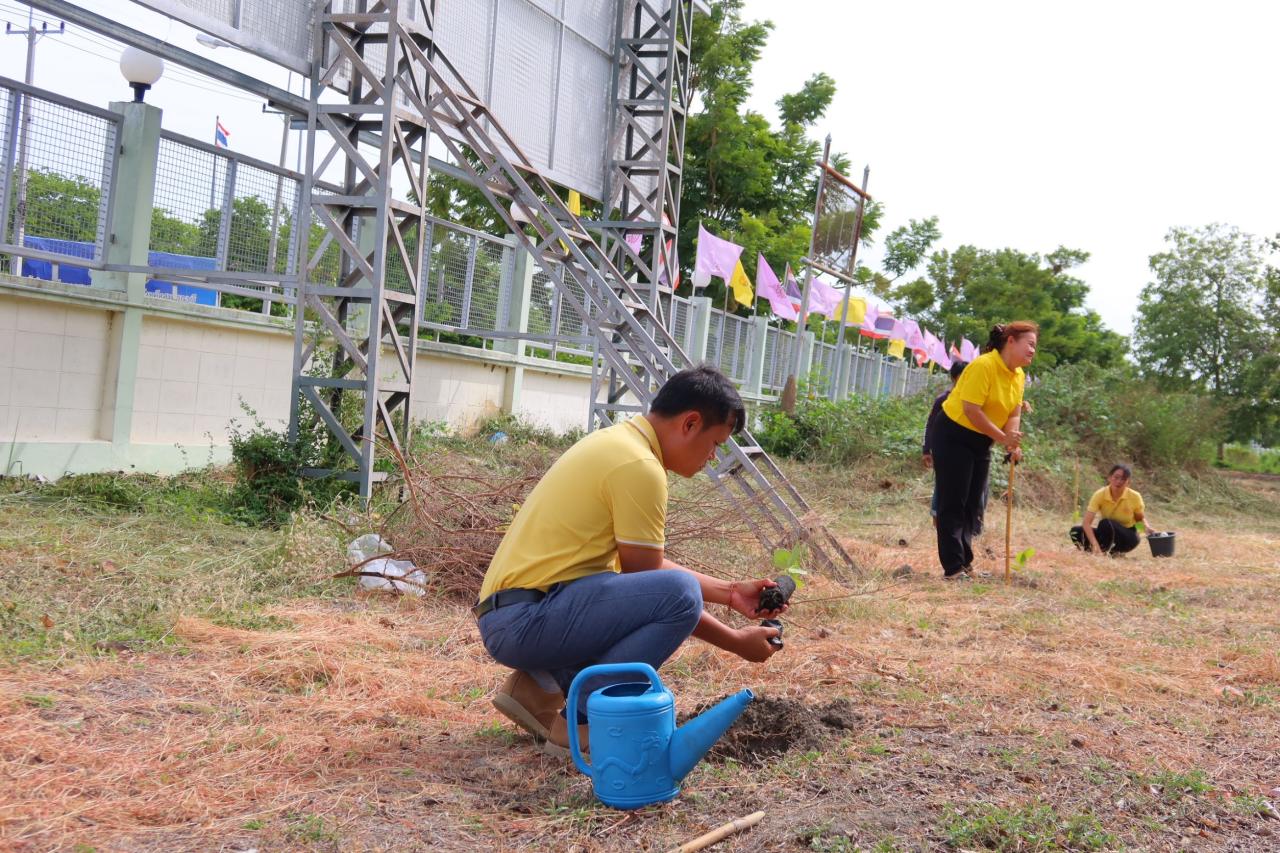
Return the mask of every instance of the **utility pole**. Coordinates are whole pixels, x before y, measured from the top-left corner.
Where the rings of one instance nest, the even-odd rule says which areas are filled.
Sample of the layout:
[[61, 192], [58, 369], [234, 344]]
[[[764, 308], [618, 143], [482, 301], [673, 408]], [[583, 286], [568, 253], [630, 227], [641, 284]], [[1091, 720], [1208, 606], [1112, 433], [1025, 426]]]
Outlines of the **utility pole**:
[[[274, 201], [272, 211], [271, 226], [267, 265], [267, 272], [274, 274], [276, 270], [278, 248], [279, 224], [281, 208], [283, 184], [283, 176], [277, 175]], [[291, 117], [288, 112], [269, 110], [265, 104], [262, 109], [264, 113], [274, 113], [281, 116], [283, 124], [281, 136], [281, 144], [278, 165], [281, 169], [285, 168], [286, 163]], [[290, 71], [286, 87], [291, 91], [292, 73]], [[296, 217], [298, 222], [302, 221], [300, 217]], [[264, 309], [267, 304], [264, 299]]]
[[[31, 118], [30, 96], [23, 92], [21, 127], [19, 138], [19, 149], [16, 170], [17, 185], [13, 243], [21, 248], [24, 242], [26, 214], [26, 166], [29, 130]], [[57, 30], [49, 30], [48, 22], [42, 22], [39, 30], [35, 27], [34, 10], [29, 7], [27, 29], [15, 29], [6, 21], [6, 35], [21, 35], [27, 38], [26, 64], [24, 82], [29, 86], [33, 84], [36, 46], [41, 37], [47, 35], [60, 35], [65, 33], [65, 22], [60, 21]], [[11, 259], [11, 273], [16, 276], [21, 276], [21, 257], [15, 254]]]

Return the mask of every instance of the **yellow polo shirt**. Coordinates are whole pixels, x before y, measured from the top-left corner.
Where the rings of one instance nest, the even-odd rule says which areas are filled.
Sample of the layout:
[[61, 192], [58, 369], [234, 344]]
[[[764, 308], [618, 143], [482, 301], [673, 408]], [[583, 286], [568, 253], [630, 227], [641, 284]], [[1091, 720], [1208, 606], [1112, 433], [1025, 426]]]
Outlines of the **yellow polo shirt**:
[[667, 479], [656, 434], [648, 420], [639, 415], [626, 422], [589, 434], [566, 451], [549, 469], [521, 506], [491, 561], [479, 594], [481, 601], [496, 591], [514, 588], [547, 589], [551, 585], [603, 571], [619, 571], [617, 543], [664, 548]]
[[980, 406], [989, 419], [999, 428], [1003, 429], [1008, 420], [1021, 406], [1026, 376], [1020, 367], [1010, 371], [997, 350], [992, 350], [978, 357], [965, 368], [958, 382], [943, 405], [943, 410], [951, 420], [976, 432], [980, 432], [965, 414], [963, 403], [970, 402]]
[[1112, 498], [1109, 486], [1104, 486], [1096, 491], [1092, 496], [1087, 507], [1088, 511], [1127, 527], [1134, 527], [1137, 513], [1145, 515], [1145, 506], [1140, 494], [1127, 487], [1118, 500]]

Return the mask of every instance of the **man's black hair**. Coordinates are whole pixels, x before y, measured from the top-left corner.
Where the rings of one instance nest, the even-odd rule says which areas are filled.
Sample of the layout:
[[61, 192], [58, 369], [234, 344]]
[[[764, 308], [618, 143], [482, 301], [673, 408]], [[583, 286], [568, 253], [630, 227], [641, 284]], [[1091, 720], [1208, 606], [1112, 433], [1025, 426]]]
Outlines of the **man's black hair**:
[[697, 411], [702, 417], [705, 428], [729, 423], [733, 434], [740, 432], [745, 425], [746, 419], [745, 407], [739, 394], [729, 378], [718, 369], [705, 364], [683, 370], [675, 374], [661, 387], [651, 403], [650, 412], [665, 417], [674, 417], [689, 411]]
[[1122, 463], [1117, 463], [1112, 466], [1108, 472], [1108, 478], [1117, 471], [1121, 471], [1124, 473], [1126, 480], [1132, 479], [1132, 470], [1129, 465]]
[[956, 358], [949, 369], [949, 375], [953, 382], [958, 380], [964, 369], [968, 366], [968, 362]]

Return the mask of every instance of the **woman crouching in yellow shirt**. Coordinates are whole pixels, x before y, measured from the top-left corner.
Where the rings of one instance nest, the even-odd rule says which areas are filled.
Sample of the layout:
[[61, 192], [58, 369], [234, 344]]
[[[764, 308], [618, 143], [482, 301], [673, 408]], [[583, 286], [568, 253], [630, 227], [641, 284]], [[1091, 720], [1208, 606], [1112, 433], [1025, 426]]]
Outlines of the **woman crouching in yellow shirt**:
[[973, 559], [972, 538], [981, 532], [992, 445], [999, 442], [1016, 462], [1022, 460], [1020, 422], [1025, 381], [1024, 369], [1035, 356], [1039, 326], [1027, 320], [993, 327], [983, 354], [966, 367], [936, 421], [932, 447], [938, 497], [937, 533], [939, 558], [946, 579], [965, 580], [971, 577]]
[[[1097, 490], [1090, 499], [1082, 525], [1071, 528], [1070, 537], [1075, 544], [1086, 551], [1101, 554], [1124, 554], [1136, 548], [1140, 540], [1137, 524], [1141, 523], [1150, 526], [1146, 519], [1143, 496], [1128, 487], [1132, 474], [1128, 465], [1114, 464], [1108, 473], [1107, 485]], [[1093, 520], [1100, 516], [1101, 520], [1095, 530]]]

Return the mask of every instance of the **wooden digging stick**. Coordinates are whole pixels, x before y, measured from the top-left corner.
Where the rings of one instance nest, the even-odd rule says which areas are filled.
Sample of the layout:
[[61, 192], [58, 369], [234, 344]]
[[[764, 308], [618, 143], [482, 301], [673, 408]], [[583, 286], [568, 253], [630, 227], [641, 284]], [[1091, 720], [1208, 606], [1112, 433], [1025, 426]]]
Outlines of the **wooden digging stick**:
[[714, 830], [672, 849], [669, 853], [692, 853], [716, 843], [731, 834], [751, 827], [760, 822], [765, 815], [765, 811], [758, 811], [747, 816], [736, 819]]
[[1080, 511], [1080, 498], [1079, 482], [1080, 468], [1078, 456], [1075, 460], [1074, 483], [1074, 498], [1072, 518], [1074, 524], [1077, 515]]
[[1010, 456], [1007, 493], [1007, 510], [1005, 544], [1005, 584], [1010, 583], [1011, 561], [1011, 537], [1012, 515], [1014, 496], [1014, 485], [1016, 466], [1014, 460]]

